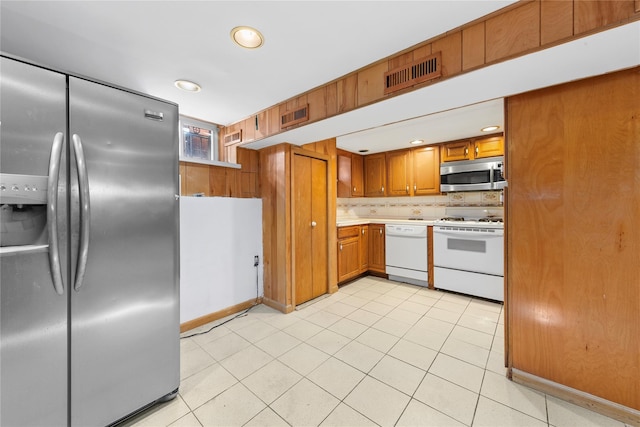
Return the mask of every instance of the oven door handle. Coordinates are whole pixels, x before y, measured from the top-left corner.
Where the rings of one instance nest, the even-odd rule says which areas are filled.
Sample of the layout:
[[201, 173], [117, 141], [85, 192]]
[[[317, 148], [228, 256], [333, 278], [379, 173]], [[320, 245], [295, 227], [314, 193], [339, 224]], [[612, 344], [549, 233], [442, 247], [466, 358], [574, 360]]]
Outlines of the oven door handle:
[[492, 238], [502, 238], [504, 234], [503, 230], [497, 229], [495, 233], [482, 233], [462, 231], [446, 231], [434, 230], [434, 235], [440, 235], [450, 237], [463, 238], [467, 240], [486, 240]]

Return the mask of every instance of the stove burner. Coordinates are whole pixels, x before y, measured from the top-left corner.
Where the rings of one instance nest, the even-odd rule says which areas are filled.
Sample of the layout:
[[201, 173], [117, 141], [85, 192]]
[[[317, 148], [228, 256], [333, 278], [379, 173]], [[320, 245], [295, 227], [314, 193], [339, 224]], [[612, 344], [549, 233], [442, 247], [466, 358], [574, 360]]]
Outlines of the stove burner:
[[445, 217], [440, 219], [442, 220], [440, 221], [464, 221], [464, 218], [462, 217]]
[[503, 218], [495, 217], [486, 217], [478, 219], [479, 222], [497, 223], [501, 223], [503, 222]]

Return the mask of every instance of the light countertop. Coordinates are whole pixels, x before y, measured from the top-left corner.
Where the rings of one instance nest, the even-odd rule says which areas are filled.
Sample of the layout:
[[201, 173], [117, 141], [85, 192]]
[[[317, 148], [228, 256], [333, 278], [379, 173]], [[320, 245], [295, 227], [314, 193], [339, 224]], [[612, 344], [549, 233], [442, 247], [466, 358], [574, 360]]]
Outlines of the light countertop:
[[437, 218], [427, 218], [420, 220], [412, 220], [400, 218], [337, 218], [337, 226], [339, 227], [356, 225], [377, 224], [399, 224], [422, 225], [433, 225]]

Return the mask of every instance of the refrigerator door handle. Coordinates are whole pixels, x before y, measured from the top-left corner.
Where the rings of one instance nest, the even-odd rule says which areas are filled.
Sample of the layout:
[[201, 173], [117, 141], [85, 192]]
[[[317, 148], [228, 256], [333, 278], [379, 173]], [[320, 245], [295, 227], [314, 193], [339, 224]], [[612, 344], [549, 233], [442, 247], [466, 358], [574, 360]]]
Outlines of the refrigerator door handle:
[[77, 168], [79, 185], [80, 223], [80, 244], [75, 279], [74, 288], [77, 292], [82, 285], [85, 273], [88, 255], [90, 228], [90, 205], [88, 177], [85, 158], [82, 146], [81, 138], [77, 134], [73, 134], [72, 139]]
[[55, 291], [58, 295], [63, 295], [64, 289], [62, 274], [61, 262], [59, 254], [59, 248], [57, 222], [58, 204], [57, 198], [62, 148], [64, 140], [64, 136], [62, 132], [55, 133], [53, 140], [49, 164], [47, 187], [47, 225], [49, 248], [49, 260], [53, 284]]

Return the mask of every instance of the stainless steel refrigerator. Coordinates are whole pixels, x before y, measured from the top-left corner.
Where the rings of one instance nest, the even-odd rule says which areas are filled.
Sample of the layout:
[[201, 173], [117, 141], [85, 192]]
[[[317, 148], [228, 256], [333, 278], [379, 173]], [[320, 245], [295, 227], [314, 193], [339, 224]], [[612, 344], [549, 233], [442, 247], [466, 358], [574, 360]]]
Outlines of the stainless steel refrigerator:
[[3, 55], [0, 64], [0, 203], [1, 213], [0, 256], [1, 263], [0, 316], [0, 426], [105, 426], [160, 400], [175, 397], [179, 385], [178, 108], [175, 104], [23, 62]]

